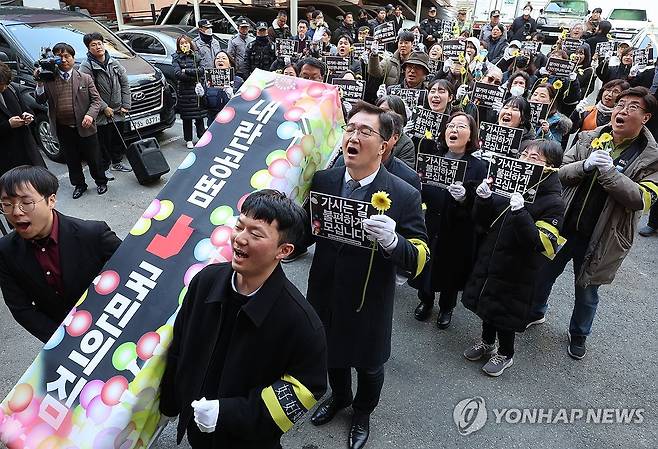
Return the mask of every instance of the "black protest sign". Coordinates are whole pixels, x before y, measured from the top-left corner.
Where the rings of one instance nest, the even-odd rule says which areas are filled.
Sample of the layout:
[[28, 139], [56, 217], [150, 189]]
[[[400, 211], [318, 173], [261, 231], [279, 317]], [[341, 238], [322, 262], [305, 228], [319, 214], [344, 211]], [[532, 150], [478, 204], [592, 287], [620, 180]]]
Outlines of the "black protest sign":
[[357, 55], [361, 55], [364, 51], [368, 51], [371, 50], [372, 45], [375, 39], [372, 37], [366, 37], [364, 42], [356, 42], [352, 45], [352, 49], [353, 53]]
[[210, 87], [232, 87], [234, 83], [235, 73], [235, 69], [233, 68], [220, 69], [216, 68], [206, 69], [205, 72], [206, 81]]
[[437, 140], [448, 119], [448, 115], [420, 107], [415, 107], [411, 120], [413, 124], [412, 132], [415, 137], [421, 138], [425, 136], [428, 130], [432, 135], [434, 140]]
[[611, 57], [611, 56], [615, 55], [618, 49], [618, 42], [614, 41], [606, 41], [597, 43], [595, 53], [597, 53], [600, 59], [606, 59]]
[[439, 59], [433, 59], [429, 58], [428, 61], [429, 74], [436, 74], [439, 70], [439, 66], [442, 61]]
[[576, 63], [571, 61], [552, 57], [548, 59], [546, 66], [546, 70], [551, 73], [559, 77], [568, 77], [575, 69]]
[[443, 54], [445, 59], [452, 58], [458, 58], [460, 55], [465, 56], [466, 45], [466, 41], [456, 39], [443, 41]]
[[529, 101], [531, 112], [531, 124], [535, 127], [539, 126], [539, 122], [547, 118], [549, 104], [544, 103], [540, 103]]
[[643, 68], [647, 66], [649, 61], [648, 49], [633, 49], [633, 65]]
[[385, 22], [374, 29], [374, 38], [380, 42], [385, 44], [395, 42], [397, 38], [393, 22]]
[[518, 157], [523, 131], [521, 128], [515, 128], [484, 122], [480, 123], [480, 147], [485, 150], [512, 157]]
[[453, 32], [456, 21], [453, 19], [446, 19], [442, 20], [442, 28], [441, 28], [444, 38], [447, 36], [453, 36]]
[[421, 180], [422, 184], [430, 185], [445, 188], [456, 182], [463, 182], [465, 178], [467, 165], [467, 161], [452, 159], [424, 153], [419, 153], [417, 156], [416, 170]]
[[533, 203], [535, 198], [538, 186], [541, 180], [544, 167], [543, 165], [522, 161], [518, 159], [506, 157], [498, 154], [492, 154], [491, 159], [488, 176], [494, 180], [490, 186], [493, 193], [509, 198], [514, 193], [521, 193], [527, 203]]
[[334, 78], [331, 80], [331, 84], [339, 87], [339, 91], [340, 95], [343, 100], [353, 104], [360, 100], [364, 99], [365, 85], [365, 80], [353, 80], [338, 78]]
[[541, 46], [541, 42], [529, 40], [530, 41], [523, 41], [521, 49], [526, 51], [530, 54], [533, 55], [540, 52]]
[[345, 57], [335, 56], [323, 56], [323, 62], [325, 63], [327, 72], [329, 74], [343, 74], [350, 69], [350, 59]]
[[421, 106], [425, 103], [425, 99], [427, 98], [427, 89], [410, 89], [398, 87], [391, 87], [391, 95], [396, 95], [400, 97], [407, 106], [412, 110], [417, 106]]
[[569, 55], [576, 52], [583, 44], [585, 42], [581, 39], [567, 38], [562, 42], [562, 49]]
[[490, 108], [497, 103], [502, 104], [505, 94], [505, 89], [499, 86], [476, 82], [473, 91], [472, 98], [473, 102], [480, 106]]
[[317, 192], [310, 191], [310, 205], [311, 223], [313, 235], [356, 246], [371, 248], [373, 244], [368, 238], [361, 222], [377, 212], [369, 202], [335, 196]]
[[285, 56], [294, 56], [298, 55], [299, 51], [299, 41], [290, 39], [285, 39], [277, 38], [275, 41], [275, 47], [276, 55], [280, 57]]

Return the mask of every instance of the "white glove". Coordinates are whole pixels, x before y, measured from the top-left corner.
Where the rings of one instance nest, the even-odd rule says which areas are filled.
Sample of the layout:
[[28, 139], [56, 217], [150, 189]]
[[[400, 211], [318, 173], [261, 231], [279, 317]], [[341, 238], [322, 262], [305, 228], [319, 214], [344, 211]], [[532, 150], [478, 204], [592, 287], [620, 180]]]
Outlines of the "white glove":
[[599, 63], [598, 59], [593, 59], [590, 64], [593, 70], [596, 70], [599, 64]]
[[369, 60], [369, 55], [367, 51], [363, 51], [361, 54], [360, 58], [363, 62], [367, 64]]
[[352, 109], [352, 107], [353, 107], [351, 103], [347, 101], [343, 101], [343, 107], [344, 107], [346, 112], [349, 114], [349, 113]]
[[569, 78], [570, 81], [575, 81], [577, 77], [576, 73], [575, 72], [571, 72], [573, 73], [570, 73]]
[[454, 64], [454, 62], [452, 59], [448, 58], [444, 63], [443, 68], [444, 72], [450, 72], [451, 69]]
[[228, 86], [224, 88], [224, 91], [230, 100], [233, 97], [234, 91], [232, 87]]
[[524, 199], [521, 193], [516, 192], [511, 195], [510, 200], [511, 211], [516, 211], [522, 209], [524, 206]]
[[629, 73], [629, 77], [635, 77], [638, 75], [639, 71], [639, 66], [637, 65], [633, 65], [630, 69]]
[[492, 192], [489, 186], [489, 181], [488, 179], [484, 179], [481, 184], [477, 187], [476, 192], [476, 194], [480, 197], [484, 199], [489, 198], [492, 194]]
[[195, 92], [198, 97], [202, 97], [205, 93], [205, 92], [201, 83], [196, 83], [195, 88]]
[[613, 167], [613, 160], [606, 150], [595, 150], [588, 156], [584, 163], [584, 167], [585, 171], [590, 171], [595, 168], [598, 168], [600, 172], [604, 172], [608, 170]]
[[620, 65], [620, 60], [616, 55], [612, 55], [609, 59], [608, 62], [608, 66], [611, 67], [615, 67]]
[[194, 419], [201, 432], [207, 433], [214, 432], [218, 420], [219, 410], [219, 400], [213, 400], [209, 401], [204, 397], [197, 401], [193, 401], [191, 404], [194, 410]]
[[549, 74], [548, 70], [544, 67], [542, 67], [539, 69], [539, 73], [542, 75], [549, 75]]
[[396, 223], [393, 219], [386, 215], [381, 215], [373, 215], [368, 219], [363, 220], [363, 228], [371, 239], [375, 240], [389, 253], [394, 250], [397, 244], [398, 238], [395, 231]]
[[286, 66], [290, 64], [291, 64], [291, 57], [288, 55], [286, 55], [283, 57], [284, 63]]
[[460, 182], [458, 182], [451, 184], [447, 189], [448, 191], [455, 200], [459, 202], [463, 202], [465, 200], [466, 196], [466, 191], [464, 187]]
[[468, 93], [468, 87], [466, 84], [462, 84], [462, 86], [461, 84], [457, 90], [456, 94], [456, 98], [458, 99], [461, 99], [465, 97]]
[[378, 40], [374, 40], [372, 44], [370, 50], [372, 54], [378, 54], [380, 50], [379, 42]]
[[386, 86], [383, 84], [381, 85], [380, 85], [377, 91], [377, 98], [385, 97], [387, 94]]

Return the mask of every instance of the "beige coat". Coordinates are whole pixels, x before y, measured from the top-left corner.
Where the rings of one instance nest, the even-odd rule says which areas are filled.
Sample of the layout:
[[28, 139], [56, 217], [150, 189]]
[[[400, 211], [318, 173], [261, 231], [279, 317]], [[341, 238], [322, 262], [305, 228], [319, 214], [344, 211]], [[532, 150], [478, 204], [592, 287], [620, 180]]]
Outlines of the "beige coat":
[[[592, 235], [584, 259], [581, 271], [575, 275], [577, 284], [582, 287], [612, 283], [619, 267], [630, 250], [636, 233], [637, 224], [642, 214], [650, 205], [646, 204], [646, 185], [652, 183], [653, 189], [658, 183], [658, 145], [647, 128], [643, 127], [642, 132], [647, 141], [647, 146], [623, 174], [614, 169], [599, 175], [598, 181], [607, 193], [608, 197]], [[592, 150], [591, 141], [602, 133], [604, 127], [599, 127], [594, 130], [581, 132], [577, 143], [565, 153], [562, 167], [559, 171], [560, 180], [563, 186], [563, 196], [568, 210], [573, 200], [578, 187], [585, 177], [584, 162]]]

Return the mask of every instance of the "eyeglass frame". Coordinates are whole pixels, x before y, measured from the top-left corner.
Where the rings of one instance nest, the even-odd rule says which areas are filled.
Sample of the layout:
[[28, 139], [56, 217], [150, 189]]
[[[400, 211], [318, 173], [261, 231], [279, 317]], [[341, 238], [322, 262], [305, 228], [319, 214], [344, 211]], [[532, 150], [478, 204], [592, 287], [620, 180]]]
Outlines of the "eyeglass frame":
[[[0, 202], [0, 212], [4, 215], [9, 215], [13, 214], [16, 207], [18, 207], [20, 211], [27, 214], [33, 212], [36, 208], [36, 204], [47, 199], [45, 196], [37, 201], [25, 202], [12, 203], [8, 203]], [[11, 206], [11, 212], [5, 212], [5, 205]], [[32, 205], [32, 210], [25, 210], [24, 205]]]
[[356, 133], [357, 131], [359, 135], [360, 135], [367, 138], [372, 137], [372, 134], [368, 135], [363, 133], [361, 129], [365, 129], [380, 136], [383, 140], [386, 140], [383, 135], [368, 126], [356, 127], [356, 125], [354, 131], [349, 131], [347, 128], [351, 125], [349, 124], [344, 124], [346, 125], [341, 125], [341, 127], [346, 134], [346, 135], [350, 134], [350, 137]]
[[[637, 109], [640, 109], [646, 113], [648, 113], [649, 112], [638, 103], [634, 103], [632, 102], [627, 104], [623, 102], [623, 107], [619, 102], [612, 108], [621, 111], [625, 109], [629, 112], [633, 113], [637, 111]], [[631, 105], [632, 106], [636, 107], [634, 109], [630, 109]]]
[[446, 126], [446, 130], [450, 130], [454, 129], [460, 131], [466, 130], [470, 128], [470, 126], [462, 124], [448, 123]]

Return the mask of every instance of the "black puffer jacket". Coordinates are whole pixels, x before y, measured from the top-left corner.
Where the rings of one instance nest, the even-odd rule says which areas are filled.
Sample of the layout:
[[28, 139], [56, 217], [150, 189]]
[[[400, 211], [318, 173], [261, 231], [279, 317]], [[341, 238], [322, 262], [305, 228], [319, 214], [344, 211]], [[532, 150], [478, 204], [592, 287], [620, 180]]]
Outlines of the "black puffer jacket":
[[549, 236], [536, 223], [543, 222], [559, 230], [563, 223], [565, 206], [561, 196], [561, 186], [557, 173], [551, 173], [539, 186], [536, 198], [533, 204], [526, 203], [524, 208], [514, 212], [507, 210], [510, 200], [494, 194], [487, 199], [476, 197], [473, 213], [476, 224], [484, 233], [475, 266], [462, 296], [462, 301], [467, 308], [474, 312], [482, 319], [501, 329], [523, 332], [530, 321], [529, 314], [535, 286], [536, 276], [541, 266], [550, 260], [541, 252], [545, 250], [539, 233]]
[[178, 52], [171, 57], [175, 75], [178, 82], [177, 90], [178, 98], [178, 108], [181, 119], [198, 119], [206, 117], [207, 113], [202, 101], [195, 93], [195, 86], [197, 82], [204, 83], [204, 71], [199, 62], [198, 54], [194, 52], [184, 54]]
[[249, 68], [249, 72], [252, 73], [256, 68], [263, 70], [269, 71], [272, 64], [276, 61], [277, 57], [274, 43], [266, 36], [258, 36], [255, 40], [248, 43], [246, 49], [246, 58]]

